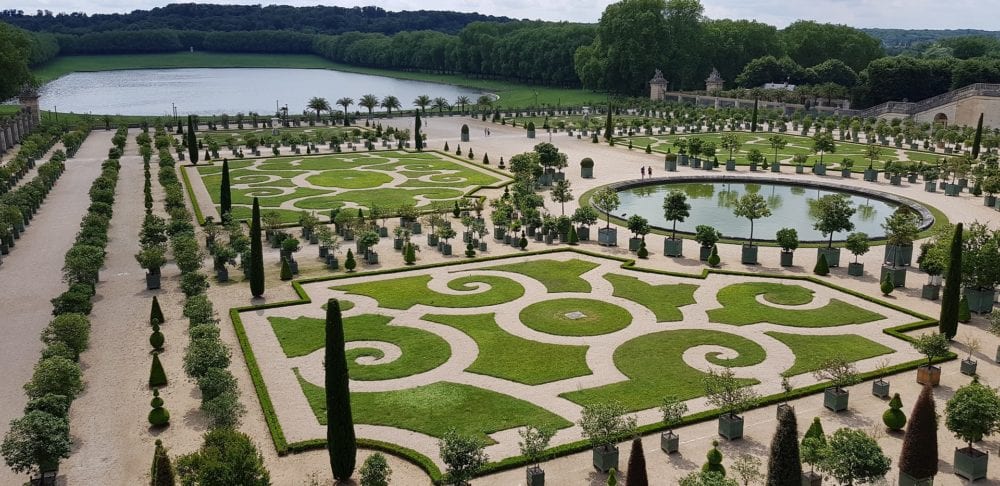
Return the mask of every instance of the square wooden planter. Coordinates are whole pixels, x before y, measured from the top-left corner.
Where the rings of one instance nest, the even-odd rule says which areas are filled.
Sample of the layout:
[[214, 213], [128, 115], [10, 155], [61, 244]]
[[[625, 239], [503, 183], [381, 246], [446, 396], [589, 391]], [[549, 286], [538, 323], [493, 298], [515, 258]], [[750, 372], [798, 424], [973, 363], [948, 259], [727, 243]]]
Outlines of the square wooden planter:
[[718, 424], [718, 434], [728, 440], [735, 440], [743, 437], [744, 420], [741, 416], [730, 414], [724, 414], [719, 417]]
[[661, 449], [664, 452], [668, 454], [678, 452], [679, 448], [679, 436], [671, 432], [663, 432], [660, 437]]
[[782, 251], [780, 254], [780, 265], [783, 267], [789, 267], [793, 265], [794, 256], [794, 252], [788, 252]]
[[742, 246], [741, 261], [743, 264], [754, 265], [758, 264], [758, 246], [744, 245]]
[[929, 300], [938, 300], [940, 296], [941, 286], [939, 285], [926, 284], [922, 286], [921, 298]]
[[924, 384], [928, 384], [932, 386], [938, 386], [940, 382], [941, 370], [939, 367], [931, 365], [924, 365], [917, 368], [917, 383], [924, 385]]
[[545, 475], [544, 470], [542, 470], [540, 466], [534, 465], [536, 466], [531, 466], [526, 469], [526, 486], [544, 486], [545, 482]]
[[839, 412], [847, 409], [849, 401], [849, 392], [846, 390], [829, 387], [824, 392], [824, 406], [828, 409], [834, 412]]
[[619, 449], [615, 446], [601, 446], [593, 448], [592, 455], [594, 468], [603, 473], [607, 473], [611, 469], [618, 469], [619, 461]]
[[839, 267], [841, 249], [836, 247], [821, 247], [817, 249], [817, 258], [819, 258], [819, 255], [826, 255], [827, 264], [831, 268]]
[[598, 231], [598, 243], [602, 246], [617, 246], [617, 228], [605, 228], [600, 228]]
[[823, 476], [814, 472], [804, 472], [802, 475], [802, 480], [801, 482], [802, 486], [822, 486]]
[[890, 383], [882, 379], [878, 379], [872, 383], [872, 394], [882, 399], [886, 399], [889, 395], [890, 387]]
[[664, 240], [664, 255], [670, 257], [681, 257], [683, 252], [683, 239], [674, 239], [668, 238]]
[[967, 297], [970, 311], [982, 314], [988, 313], [992, 311], [996, 294], [995, 290], [987, 290], [965, 289], [963, 294]]
[[976, 360], [968, 359], [963, 359], [960, 364], [960, 369], [961, 373], [970, 376], [975, 376], [976, 374], [978, 362]]
[[711, 255], [712, 247], [699, 246], [699, 261], [707, 261]]
[[954, 470], [956, 474], [970, 481], [975, 481], [986, 477], [989, 454], [973, 448], [963, 448], [961, 449], [955, 449], [954, 458]]
[[863, 276], [864, 272], [864, 263], [852, 263], [854, 262], [848, 264], [848, 275], [853, 276], [859, 276], [857, 277]]
[[880, 282], [886, 278], [886, 274], [891, 274], [894, 287], [899, 288], [905, 286], [906, 272], [905, 267], [897, 267], [886, 265], [881, 266]]
[[898, 486], [933, 486], [934, 478], [933, 476], [926, 478], [914, 478], [910, 476], [904, 472], [900, 471], [899, 476]]

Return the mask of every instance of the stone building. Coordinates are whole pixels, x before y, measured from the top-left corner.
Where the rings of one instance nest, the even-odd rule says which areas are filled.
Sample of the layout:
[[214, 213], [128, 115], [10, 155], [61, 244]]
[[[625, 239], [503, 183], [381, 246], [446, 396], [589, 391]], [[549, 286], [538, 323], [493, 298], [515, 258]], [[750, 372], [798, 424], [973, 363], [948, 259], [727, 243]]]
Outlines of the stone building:
[[649, 81], [650, 89], [650, 99], [654, 101], [660, 101], [664, 99], [668, 86], [668, 81], [664, 78], [661, 70], [657, 69], [653, 78]]
[[706, 92], [709, 94], [714, 94], [723, 91], [724, 87], [724, 81], [717, 69], [713, 67], [712, 71], [709, 77], [705, 80], [706, 88]]

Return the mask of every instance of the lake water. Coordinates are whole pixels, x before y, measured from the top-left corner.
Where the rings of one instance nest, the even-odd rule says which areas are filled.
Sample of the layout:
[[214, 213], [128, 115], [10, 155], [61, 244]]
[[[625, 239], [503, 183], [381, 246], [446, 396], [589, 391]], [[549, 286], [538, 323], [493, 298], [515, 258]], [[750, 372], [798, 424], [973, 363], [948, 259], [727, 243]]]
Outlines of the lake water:
[[[373, 94], [380, 98], [389, 95], [396, 95], [404, 109], [412, 109], [412, 102], [417, 96], [444, 97], [451, 103], [460, 95], [469, 96], [474, 102], [481, 92], [457, 86], [319, 69], [205, 68], [185, 69], [153, 69], [71, 73], [45, 85], [41, 91], [41, 109], [81, 113], [160, 116], [172, 114], [172, 103], [176, 104], [178, 114], [230, 114], [254, 112], [264, 115], [275, 114], [276, 105], [287, 106], [290, 114], [301, 113], [312, 96], [325, 97], [336, 111], [335, 100], [346, 96], [358, 101], [364, 94]], [[353, 105], [350, 109], [365, 112], [364, 108]]]
[[[786, 227], [795, 228], [801, 241], [826, 241], [821, 232], [812, 228], [816, 218], [812, 212], [813, 203], [820, 197], [837, 191], [788, 185], [744, 183], [710, 183], [677, 183], [643, 186], [618, 192], [621, 204], [616, 214], [640, 215], [648, 219], [651, 225], [670, 231], [673, 223], [664, 219], [662, 207], [664, 196], [672, 190], [684, 191], [691, 206], [690, 216], [686, 221], [677, 223], [677, 230], [692, 233], [697, 225], [710, 225], [722, 232], [726, 238], [746, 239], [749, 235], [750, 227], [749, 219], [733, 216], [733, 208], [737, 199], [749, 191], [756, 192], [764, 197], [772, 213], [771, 217], [754, 220], [754, 240], [775, 240], [777, 230]], [[855, 225], [854, 231], [867, 233], [871, 238], [885, 236], [881, 225], [899, 204], [878, 199], [847, 193], [853, 206], [857, 209], [852, 219]], [[847, 233], [836, 233], [833, 240], [844, 240]]]

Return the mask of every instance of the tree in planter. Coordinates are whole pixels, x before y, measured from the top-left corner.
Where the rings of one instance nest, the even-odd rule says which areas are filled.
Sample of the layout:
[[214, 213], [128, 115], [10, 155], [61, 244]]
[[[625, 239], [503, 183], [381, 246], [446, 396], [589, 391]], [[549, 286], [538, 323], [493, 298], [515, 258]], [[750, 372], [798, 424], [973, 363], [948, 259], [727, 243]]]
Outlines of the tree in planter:
[[932, 387], [925, 384], [913, 407], [904, 437], [898, 464], [900, 472], [905, 474], [914, 479], [922, 479], [931, 478], [938, 473], [938, 447], [937, 432], [938, 426]]
[[609, 187], [600, 190], [593, 195], [591, 199], [591, 203], [597, 210], [606, 214], [606, 228], [610, 228], [610, 221], [611, 213], [618, 209], [620, 206], [620, 200], [617, 191]]
[[[966, 291], [964, 295], [970, 296], [970, 291], [984, 292], [989, 293], [994, 292], [997, 284], [1000, 283], [1000, 231], [994, 231], [984, 224], [974, 221], [963, 234], [962, 255], [961, 263], [962, 271], [962, 284]], [[974, 308], [981, 313], [981, 308], [978, 303]], [[992, 302], [988, 302], [990, 311], [992, 307]]]
[[251, 252], [249, 273], [250, 277], [250, 285], [253, 298], [260, 298], [264, 293], [264, 283], [265, 279], [263, 263], [263, 253], [261, 237], [261, 219], [258, 198], [254, 196], [252, 207], [252, 212], [250, 232], [250, 248]]
[[813, 152], [820, 155], [819, 165], [824, 166], [823, 158], [826, 153], [835, 153], [836, 147], [832, 134], [827, 132], [821, 132], [813, 136]]
[[673, 432], [673, 427], [679, 424], [688, 410], [686, 403], [678, 399], [676, 396], [668, 395], [663, 400], [659, 409], [663, 417], [662, 420], [667, 429], [666, 435], [675, 439], [676, 436]]
[[339, 302], [335, 299], [329, 299], [327, 303], [327, 313], [325, 325], [325, 383], [327, 418], [327, 440], [330, 463], [334, 478], [340, 481], [346, 481], [353, 473], [356, 461], [356, 445], [353, 420], [351, 410], [348, 370], [345, 348], [344, 331]]
[[861, 430], [847, 428], [843, 428], [836, 431], [830, 438], [828, 444], [828, 454], [822, 464], [821, 469], [841, 483], [850, 486], [856, 483], [871, 483], [885, 477], [891, 466], [891, 459], [885, 456], [877, 441]]
[[775, 135], [768, 138], [767, 140], [770, 146], [773, 151], [774, 155], [773, 163], [776, 165], [778, 164], [778, 152], [786, 147], [788, 142], [783, 136]]
[[143, 246], [140, 252], [134, 255], [141, 268], [154, 275], [159, 274], [162, 267], [166, 262], [164, 245], [153, 245]]
[[747, 380], [737, 378], [731, 368], [725, 368], [721, 371], [710, 369], [708, 375], [704, 379], [705, 395], [709, 404], [719, 409], [720, 417], [725, 416], [732, 420], [737, 419], [739, 414], [755, 406], [759, 400], [759, 396], [750, 386]]
[[886, 254], [887, 261], [895, 268], [901, 257], [896, 253], [901, 251], [905, 247], [911, 247], [919, 232], [919, 218], [916, 213], [906, 206], [900, 206], [893, 214], [886, 218], [882, 225], [882, 227], [886, 234], [886, 251], [894, 254]]
[[639, 215], [632, 215], [627, 221], [627, 228], [632, 232], [635, 239], [640, 239], [644, 240], [645, 235], [649, 233], [650, 229], [650, 226], [647, 219]]
[[720, 232], [711, 226], [705, 225], [698, 225], [695, 229], [695, 235], [694, 239], [704, 248], [714, 247], [716, 243], [720, 240], [722, 236]]
[[687, 197], [684, 192], [676, 190], [671, 190], [664, 198], [663, 204], [664, 216], [667, 221], [672, 221], [672, 228], [671, 239], [676, 240], [676, 226], [677, 222], [684, 222], [686, 218], [690, 216], [691, 205], [687, 202]]
[[550, 197], [552, 201], [560, 204], [561, 208], [561, 214], [565, 216], [565, 203], [575, 200], [571, 190], [571, 185], [569, 181], [565, 179], [556, 181], [550, 193]]
[[[730, 469], [735, 477], [738, 478], [742, 486], [748, 486], [752, 484], [759, 484], [765, 480], [765, 475], [761, 473], [760, 468], [762, 464], [761, 460], [754, 456], [747, 454], [741, 454], [733, 463]], [[772, 483], [775, 484], [788, 484], [786, 483]]]
[[927, 366], [932, 366], [934, 360], [946, 356], [949, 351], [949, 342], [946, 335], [937, 333], [924, 333], [910, 343], [914, 348], [928, 359]]
[[484, 450], [485, 446], [478, 438], [462, 435], [454, 429], [449, 429], [438, 442], [440, 457], [447, 467], [444, 477], [446, 483], [458, 486], [464, 486], [485, 466], [489, 459]]
[[851, 220], [857, 209], [851, 205], [850, 200], [846, 194], [829, 194], [821, 197], [816, 201], [814, 208], [817, 215], [817, 221], [813, 224], [813, 228], [819, 231], [825, 236], [829, 235], [828, 248], [832, 248], [832, 241], [835, 233], [842, 231], [850, 231], [854, 229], [854, 224]]
[[777, 231], [776, 236], [776, 241], [781, 248], [783, 253], [789, 254], [793, 254], [799, 245], [799, 241], [797, 231], [793, 228], [782, 228]]
[[817, 437], [811, 437], [807, 435], [803, 439], [800, 448], [800, 456], [801, 462], [810, 465], [810, 470], [808, 474], [809, 479], [815, 477], [815, 468], [821, 466], [823, 462], [826, 458], [829, 450], [826, 441], [825, 435], [821, 435]]
[[786, 407], [779, 410], [777, 429], [771, 444], [766, 485], [787, 485], [796, 484], [801, 481], [802, 471], [798, 441], [796, 416], [791, 408]]
[[12, 420], [0, 446], [0, 453], [4, 458], [7, 465], [15, 473], [35, 476], [42, 472], [55, 470], [60, 459], [68, 458], [72, 445], [69, 436], [69, 428], [67, 420], [39, 410], [34, 410], [26, 413], [23, 417]]
[[874, 163], [880, 159], [883, 153], [881, 148], [873, 143], [869, 143], [866, 147], [865, 152], [865, 156], [870, 162], [868, 169], [869, 171], [874, 170]]
[[753, 234], [754, 220], [757, 219], [769, 217], [772, 213], [765, 200], [760, 194], [754, 193], [747, 193], [740, 198], [734, 207], [733, 212], [735, 216], [747, 218], [750, 222], [749, 246], [753, 247]]
[[546, 428], [541, 428], [529, 425], [517, 431], [521, 439], [518, 444], [521, 453], [529, 463], [528, 472], [529, 476], [535, 471], [542, 472], [538, 464], [542, 459], [542, 454], [548, 447], [550, 440], [555, 435], [555, 430]]
[[946, 427], [960, 440], [967, 443], [967, 448], [962, 450], [971, 452], [975, 451], [973, 444], [994, 433], [1000, 428], [1000, 397], [994, 389], [982, 384], [975, 377], [972, 382], [958, 389], [946, 404], [945, 412], [946, 418]]
[[859, 257], [867, 253], [870, 249], [870, 244], [868, 235], [863, 232], [855, 232], [850, 234], [849, 234], [845, 242], [845, 248], [855, 256], [854, 264], [858, 264]]
[[960, 295], [962, 278], [963, 236], [963, 223], [959, 222], [955, 227], [950, 249], [950, 257], [945, 282], [945, 289], [943, 293], [939, 321], [939, 331], [951, 340], [957, 333]]
[[819, 381], [829, 381], [830, 386], [838, 393], [841, 393], [845, 387], [851, 386], [859, 382], [859, 377], [854, 364], [840, 357], [834, 357], [823, 362], [820, 369], [812, 373], [815, 379]]
[[617, 449], [617, 443], [626, 437], [634, 433], [637, 425], [637, 418], [633, 416], [628, 416], [624, 405], [619, 402], [610, 402], [585, 405], [582, 411], [581, 418], [578, 423], [582, 429], [583, 436], [588, 439], [595, 450], [607, 451]]
[[720, 147], [725, 150], [729, 152], [728, 160], [734, 160], [733, 158], [734, 152], [738, 151], [742, 145], [738, 135], [734, 133], [728, 133], [730, 134], [723, 135], [721, 140]]

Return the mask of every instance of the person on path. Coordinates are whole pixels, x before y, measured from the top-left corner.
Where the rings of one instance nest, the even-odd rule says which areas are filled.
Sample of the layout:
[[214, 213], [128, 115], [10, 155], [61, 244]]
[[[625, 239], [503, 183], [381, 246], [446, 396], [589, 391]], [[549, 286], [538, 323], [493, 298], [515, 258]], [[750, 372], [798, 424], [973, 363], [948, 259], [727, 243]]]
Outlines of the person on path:
[[645, 178], [646, 170], [644, 166], [640, 168], [641, 174], [641, 179], [643, 179]]
[[652, 177], [652, 167], [650, 166], [648, 167], [647, 168], [647, 174], [651, 179]]

